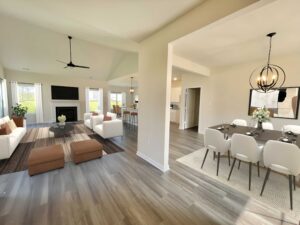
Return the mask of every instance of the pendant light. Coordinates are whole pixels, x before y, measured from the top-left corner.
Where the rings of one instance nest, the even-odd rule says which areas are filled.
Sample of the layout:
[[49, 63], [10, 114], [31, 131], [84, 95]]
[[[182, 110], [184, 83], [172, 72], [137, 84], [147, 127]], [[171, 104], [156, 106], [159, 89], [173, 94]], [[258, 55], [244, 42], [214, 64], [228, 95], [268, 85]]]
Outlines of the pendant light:
[[264, 93], [273, 91], [277, 89], [281, 88], [285, 81], [286, 77], [285, 71], [279, 66], [274, 64], [270, 64], [270, 60], [272, 45], [272, 37], [277, 33], [273, 32], [266, 35], [270, 39], [269, 43], [269, 50], [268, 55], [267, 64], [262, 67], [258, 68], [257, 68], [252, 72], [249, 80], [250, 86], [254, 89], [259, 92], [263, 92]]
[[135, 90], [134, 89], [132, 85], [133, 77], [131, 77], [131, 86], [129, 91], [132, 95], [133, 94]]

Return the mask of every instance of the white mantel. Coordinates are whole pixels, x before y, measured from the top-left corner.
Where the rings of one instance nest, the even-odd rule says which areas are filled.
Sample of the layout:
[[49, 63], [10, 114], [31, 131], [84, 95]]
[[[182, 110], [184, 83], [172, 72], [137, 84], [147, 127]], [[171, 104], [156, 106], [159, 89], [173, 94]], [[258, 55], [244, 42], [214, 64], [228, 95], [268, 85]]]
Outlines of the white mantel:
[[80, 104], [79, 100], [53, 100], [50, 102], [51, 118], [51, 122], [56, 122], [56, 107], [77, 107], [77, 117], [79, 120], [80, 116]]

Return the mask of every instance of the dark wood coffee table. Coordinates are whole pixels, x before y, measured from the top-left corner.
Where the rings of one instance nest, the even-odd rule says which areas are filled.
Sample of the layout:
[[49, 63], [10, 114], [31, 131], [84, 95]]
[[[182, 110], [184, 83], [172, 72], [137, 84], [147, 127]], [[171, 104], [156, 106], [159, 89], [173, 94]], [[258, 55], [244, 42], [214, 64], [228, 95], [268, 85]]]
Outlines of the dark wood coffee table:
[[49, 129], [49, 132], [53, 132], [54, 133], [54, 137], [57, 138], [62, 137], [64, 138], [64, 142], [66, 142], [65, 138], [70, 135], [70, 134], [74, 129], [74, 125], [70, 123], [67, 123], [64, 125], [63, 126], [58, 124], [59, 123], [57, 123], [53, 124]]

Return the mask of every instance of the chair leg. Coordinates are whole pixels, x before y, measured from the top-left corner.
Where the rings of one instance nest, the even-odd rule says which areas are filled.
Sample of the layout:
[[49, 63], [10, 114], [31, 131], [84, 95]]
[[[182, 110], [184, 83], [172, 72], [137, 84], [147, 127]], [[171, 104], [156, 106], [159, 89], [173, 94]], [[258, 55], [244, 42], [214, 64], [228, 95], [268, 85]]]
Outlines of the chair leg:
[[207, 155], [209, 151], [209, 149], [207, 149], [202, 163], [201, 168], [202, 169], [207, 156]]
[[294, 175], [293, 178], [294, 190], [296, 190], [296, 177]]
[[240, 169], [241, 161], [242, 160], [239, 160], [238, 169], [239, 170]]
[[260, 171], [259, 164], [259, 160], [257, 163], [257, 167], [258, 177], [260, 177]]
[[289, 175], [289, 185], [290, 199], [290, 207], [292, 211], [293, 209], [293, 186], [292, 188], [293, 184], [293, 175]]
[[229, 181], [234, 167], [236, 160], [236, 158], [234, 158], [234, 160], [232, 164], [230, 172], [228, 177], [228, 181]]
[[218, 176], [219, 170], [220, 156], [220, 152], [218, 152], [217, 163], [217, 169], [216, 176]]
[[264, 181], [260, 195], [261, 196], [262, 196], [265, 186], [270, 174], [270, 170], [271, 171], [269, 167], [267, 170], [267, 171]]
[[228, 151], [228, 163], [230, 167], [230, 151]]
[[249, 162], [249, 188], [248, 188], [250, 192], [251, 188], [251, 182], [252, 168], [252, 162]]

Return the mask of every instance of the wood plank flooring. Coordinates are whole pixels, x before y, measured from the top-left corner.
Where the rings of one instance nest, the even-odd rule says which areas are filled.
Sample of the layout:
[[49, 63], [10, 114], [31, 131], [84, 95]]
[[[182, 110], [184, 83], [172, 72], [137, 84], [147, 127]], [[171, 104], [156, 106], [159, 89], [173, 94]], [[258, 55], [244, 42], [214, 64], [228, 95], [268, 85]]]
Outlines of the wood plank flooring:
[[298, 221], [291, 221], [275, 209], [269, 208], [228, 187], [223, 185], [208, 177], [198, 173], [175, 161], [178, 158], [203, 147], [203, 137], [192, 130], [182, 131], [178, 130], [176, 126], [172, 123], [170, 141], [170, 171], [163, 173], [136, 156], [137, 136], [137, 128], [132, 126], [124, 126], [125, 134], [123, 138], [113, 138], [114, 142], [126, 150], [125, 152], [108, 155], [100, 159], [77, 165], [68, 162], [63, 169], [57, 170], [32, 177], [28, 176], [26, 171], [4, 175], [0, 175], [0, 224], [51, 225], [88, 225], [141, 224], [158, 225], [227, 224], [298, 224]]

